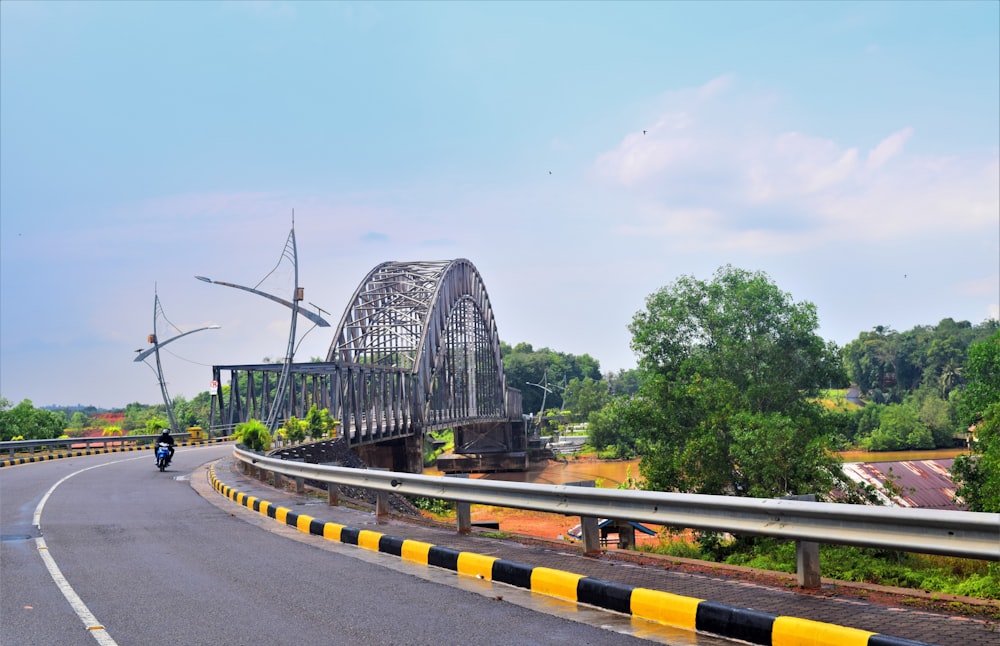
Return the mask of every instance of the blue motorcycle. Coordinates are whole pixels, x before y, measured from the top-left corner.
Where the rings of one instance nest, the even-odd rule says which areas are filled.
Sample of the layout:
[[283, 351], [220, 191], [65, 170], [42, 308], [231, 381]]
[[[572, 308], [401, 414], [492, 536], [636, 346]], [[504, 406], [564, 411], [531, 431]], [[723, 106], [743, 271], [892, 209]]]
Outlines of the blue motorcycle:
[[156, 451], [156, 463], [159, 471], [163, 472], [170, 462], [170, 445], [164, 442], [160, 442], [157, 446]]

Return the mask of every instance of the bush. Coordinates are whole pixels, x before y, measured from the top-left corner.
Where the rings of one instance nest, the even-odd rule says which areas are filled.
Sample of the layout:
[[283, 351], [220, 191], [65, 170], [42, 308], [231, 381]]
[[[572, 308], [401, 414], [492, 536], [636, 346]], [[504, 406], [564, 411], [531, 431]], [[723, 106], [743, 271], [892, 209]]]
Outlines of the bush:
[[237, 425], [233, 435], [235, 439], [240, 442], [248, 449], [254, 451], [262, 452], [270, 449], [272, 439], [270, 433], [264, 424], [257, 420], [252, 419]]
[[290, 416], [286, 421], [283, 427], [286, 436], [289, 441], [296, 444], [304, 441], [306, 436], [306, 424], [294, 416]]
[[451, 514], [455, 509], [455, 503], [446, 500], [440, 499], [420, 497], [416, 497], [412, 500], [414, 505], [420, 509], [438, 516], [443, 516]]

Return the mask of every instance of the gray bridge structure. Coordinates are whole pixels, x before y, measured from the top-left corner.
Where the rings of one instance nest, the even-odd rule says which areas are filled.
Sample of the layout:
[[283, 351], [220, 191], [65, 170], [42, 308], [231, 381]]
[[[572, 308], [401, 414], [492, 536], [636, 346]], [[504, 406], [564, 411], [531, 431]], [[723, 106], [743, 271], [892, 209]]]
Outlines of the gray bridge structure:
[[337, 432], [371, 466], [416, 473], [422, 472], [424, 443], [427, 432], [449, 428], [454, 430], [455, 451], [468, 459], [463, 471], [488, 462], [496, 468], [525, 468], [528, 458], [527, 433], [522, 411], [520, 390], [508, 388], [505, 380], [498, 333], [488, 295], [480, 274], [469, 260], [384, 262], [370, 271], [355, 291], [339, 323], [324, 362], [292, 363], [284, 397], [276, 397], [282, 363], [213, 366], [214, 384], [211, 424], [213, 435], [252, 419], [267, 419], [276, 400], [281, 408], [274, 419], [304, 418], [314, 404], [340, 422]]

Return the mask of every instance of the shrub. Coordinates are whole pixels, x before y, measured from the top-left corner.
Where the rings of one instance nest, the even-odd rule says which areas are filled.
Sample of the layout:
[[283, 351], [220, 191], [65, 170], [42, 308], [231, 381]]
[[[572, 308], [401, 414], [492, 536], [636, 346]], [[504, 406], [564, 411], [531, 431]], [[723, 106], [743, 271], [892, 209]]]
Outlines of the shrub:
[[255, 451], [262, 452], [270, 449], [271, 443], [271, 437], [270, 433], [264, 424], [257, 420], [251, 419], [244, 423], [238, 424], [235, 430], [234, 435], [247, 449]]

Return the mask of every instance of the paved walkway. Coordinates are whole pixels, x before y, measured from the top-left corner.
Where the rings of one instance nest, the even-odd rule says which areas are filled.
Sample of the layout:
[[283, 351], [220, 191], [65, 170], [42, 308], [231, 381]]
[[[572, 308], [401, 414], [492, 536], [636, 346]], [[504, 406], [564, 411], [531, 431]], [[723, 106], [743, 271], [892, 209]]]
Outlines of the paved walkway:
[[[965, 646], [1000, 646], [1000, 627], [997, 622], [915, 609], [904, 605], [890, 606], [841, 596], [829, 585], [816, 594], [806, 594], [787, 587], [780, 588], [728, 577], [724, 572], [707, 575], [671, 570], [664, 566], [635, 564], [614, 558], [614, 551], [600, 558], [584, 557], [569, 544], [556, 543], [532, 545], [484, 536], [479, 533], [460, 535], [454, 530], [407, 522], [397, 517], [375, 523], [374, 515], [343, 507], [329, 507], [324, 500], [273, 487], [240, 473], [234, 458], [226, 458], [213, 465], [218, 483], [241, 493], [320, 521], [373, 531], [405, 541], [417, 541], [458, 551], [480, 554], [533, 568], [550, 568], [620, 585], [659, 591], [712, 602], [713, 611], [735, 609], [731, 616], [736, 618], [745, 608], [750, 616], [770, 615], [781, 618], [791, 617], [878, 633], [867, 643], [904, 644], [909, 640], [930, 644]], [[993, 607], [1000, 614], [1000, 603]]]

